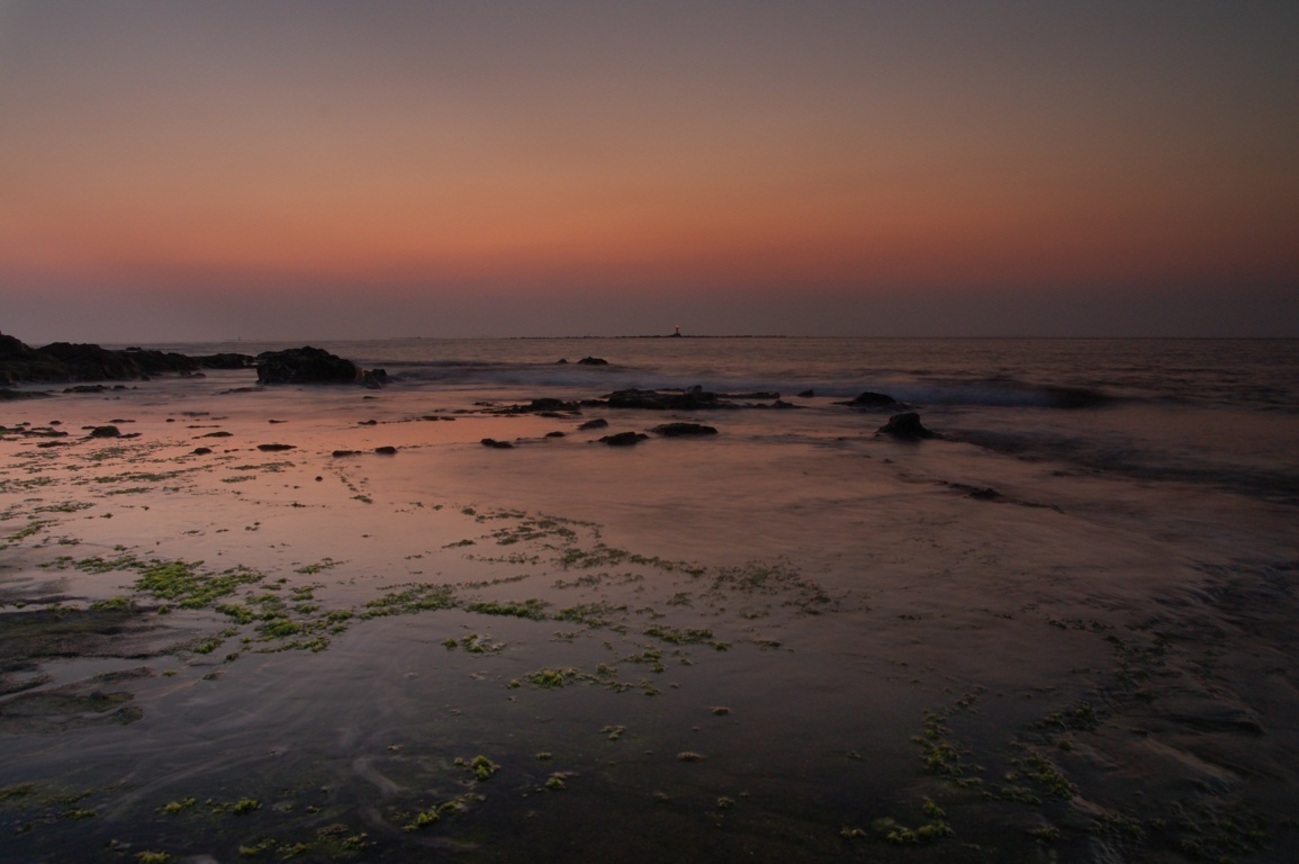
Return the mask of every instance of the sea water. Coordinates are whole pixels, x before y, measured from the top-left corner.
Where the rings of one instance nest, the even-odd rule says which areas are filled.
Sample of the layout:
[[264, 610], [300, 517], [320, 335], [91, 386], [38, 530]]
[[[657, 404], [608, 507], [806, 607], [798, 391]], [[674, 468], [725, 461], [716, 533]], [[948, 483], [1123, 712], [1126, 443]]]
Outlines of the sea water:
[[[845, 412], [833, 405], [867, 391], [889, 394], [949, 437], [1029, 459], [1044, 458], [1135, 476], [1215, 484], [1253, 495], [1299, 500], [1299, 340], [671, 338], [401, 339], [315, 343], [366, 368], [384, 368], [403, 390], [472, 394], [484, 399], [598, 398], [618, 389], [690, 388], [727, 393], [771, 393], [817, 411], [825, 436], [842, 435]], [[158, 345], [186, 353], [277, 350], [285, 344], [232, 343]], [[609, 365], [582, 365], [583, 358], [601, 359]]]
[[[61, 842], [55, 830], [31, 832], [21, 848], [84, 852], [113, 840], [218, 858], [270, 835], [287, 844], [342, 823], [378, 842], [365, 860], [521, 861], [565, 857], [646, 860], [1115, 861], [1129, 851], [1256, 849], [1251, 861], [1291, 861], [1299, 840], [1284, 819], [1298, 794], [1293, 577], [1299, 557], [1299, 341], [705, 339], [639, 339], [394, 340], [316, 344], [393, 378], [386, 388], [253, 386], [251, 369], [141, 382], [137, 389], [25, 403], [22, 409], [77, 422], [132, 421], [145, 455], [107, 453], [97, 468], [68, 447], [60, 485], [14, 492], [13, 511], [88, 497], [97, 509], [60, 516], [80, 555], [124, 543], [139, 554], [249, 566], [350, 610], [410, 583], [454, 583], [468, 600], [544, 601], [552, 613], [580, 602], [615, 611], [611, 627], [445, 611], [354, 622], [322, 652], [259, 653], [257, 642], [148, 661], [177, 674], [136, 684], [143, 718], [126, 728], [15, 735], [2, 784], [43, 776], [104, 791], [106, 817]], [[695, 411], [612, 410], [597, 401], [616, 390], [698, 387], [746, 407]], [[263, 798], [266, 810], [206, 828], [155, 814], [167, 801]], [[493, 533], [538, 518], [573, 528], [580, 550], [635, 555], [586, 569], [556, 562], [563, 542]], [[594, 669], [601, 662], [644, 691], [511, 686], [539, 667]], [[931, 818], [926, 800], [944, 809], [957, 836], [933, 844], [897, 845], [874, 823], [887, 818], [914, 827]], [[411, 812], [468, 790], [484, 797], [427, 833], [402, 831]], [[878, 433], [890, 414], [913, 409], [937, 437], [905, 442]], [[710, 424], [719, 434], [695, 440], [653, 437], [654, 426], [674, 419]], [[481, 753], [503, 765], [500, 774], [476, 786], [452, 760]], [[290, 344], [150, 345], [195, 354], [287, 348]], [[1025, 780], [1027, 753], [1054, 766], [1072, 787]], [[482, 657], [443, 645], [472, 632], [505, 646]], [[726, 646], [670, 643], [650, 634], [705, 629]], [[9, 553], [52, 582], [36, 562], [61, 550], [32, 543]], [[547, 396], [586, 405], [550, 416], [518, 409]], [[870, 411], [843, 404], [864, 391], [888, 394], [900, 404]], [[599, 437], [623, 430], [652, 434], [634, 448], [604, 447]], [[169, 476], [135, 498], [113, 494], [156, 470]], [[925, 742], [951, 744], [960, 764], [926, 759]], [[75, 574], [57, 589], [73, 594], [110, 577]], [[284, 455], [258, 456], [255, 443], [294, 444]], [[1266, 844], [1231, 832], [1258, 819]], [[556, 770], [568, 778], [562, 794], [543, 786]], [[1029, 832], [1048, 828], [1060, 837], [1043, 845]]]

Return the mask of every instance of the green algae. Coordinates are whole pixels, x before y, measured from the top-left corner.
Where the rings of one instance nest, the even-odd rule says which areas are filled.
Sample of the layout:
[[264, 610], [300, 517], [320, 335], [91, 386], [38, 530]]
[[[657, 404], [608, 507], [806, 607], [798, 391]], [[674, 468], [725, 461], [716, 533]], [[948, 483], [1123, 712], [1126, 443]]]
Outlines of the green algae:
[[545, 620], [549, 617], [545, 611], [549, 604], [538, 599], [530, 599], [520, 602], [507, 602], [485, 601], [469, 604], [464, 607], [466, 611], [478, 614], [518, 617], [536, 621]]

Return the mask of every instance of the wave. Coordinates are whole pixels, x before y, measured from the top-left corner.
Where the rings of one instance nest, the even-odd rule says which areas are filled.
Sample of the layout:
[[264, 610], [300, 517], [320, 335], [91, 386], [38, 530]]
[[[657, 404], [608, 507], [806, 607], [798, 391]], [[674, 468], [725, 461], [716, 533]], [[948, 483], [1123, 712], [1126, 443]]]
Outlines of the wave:
[[540, 397], [553, 388], [567, 392], [590, 390], [605, 392], [631, 388], [667, 390], [682, 390], [697, 386], [716, 392], [774, 392], [786, 397], [806, 394], [846, 401], [865, 391], [886, 393], [898, 401], [917, 406], [1037, 407], [1063, 409], [1097, 408], [1118, 401], [1118, 397], [1094, 388], [1032, 383], [1009, 378], [935, 382], [900, 379], [844, 379], [728, 374], [710, 369], [662, 370], [617, 365], [591, 366], [551, 363], [535, 364], [472, 360], [433, 360], [392, 362], [385, 367], [389, 373], [411, 384], [425, 383], [446, 386], [480, 386], [533, 388]]

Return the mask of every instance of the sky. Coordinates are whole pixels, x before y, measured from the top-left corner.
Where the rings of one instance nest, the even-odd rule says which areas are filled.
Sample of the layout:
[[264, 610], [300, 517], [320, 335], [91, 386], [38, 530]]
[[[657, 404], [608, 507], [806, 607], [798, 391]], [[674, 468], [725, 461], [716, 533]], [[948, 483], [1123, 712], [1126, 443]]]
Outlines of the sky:
[[1299, 336], [1299, 4], [1292, 0], [1020, 2], [964, 0], [657, 0], [653, 3], [507, 0], [279, 0], [0, 0], [0, 330], [36, 346], [53, 340], [156, 343], [199, 340], [634, 334], [666, 332], [854, 336]]

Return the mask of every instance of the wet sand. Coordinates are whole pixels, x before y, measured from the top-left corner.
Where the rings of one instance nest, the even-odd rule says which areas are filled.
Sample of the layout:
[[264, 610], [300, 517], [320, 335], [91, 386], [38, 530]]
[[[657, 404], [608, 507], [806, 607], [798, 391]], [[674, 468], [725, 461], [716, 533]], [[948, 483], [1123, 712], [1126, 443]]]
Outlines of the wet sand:
[[[0, 832], [0, 860], [248, 861], [793, 860], [940, 861], [1292, 861], [1299, 852], [1299, 696], [1294, 679], [1296, 534], [1291, 506], [1200, 486], [1149, 482], [1043, 461], [1026, 461], [957, 441], [895, 442], [872, 435], [877, 424], [808, 399], [805, 411], [671, 417], [608, 409], [578, 417], [492, 414], [473, 391], [247, 388], [247, 372], [159, 380], [125, 390], [7, 403], [0, 452]], [[591, 443], [607, 432], [645, 429], [666, 419], [703, 420], [722, 429], [716, 439], [653, 439], [628, 450]], [[112, 423], [128, 437], [87, 438], [90, 428]], [[610, 420], [607, 430], [578, 430], [593, 415]], [[483, 437], [516, 443], [506, 451], [481, 446]]]

